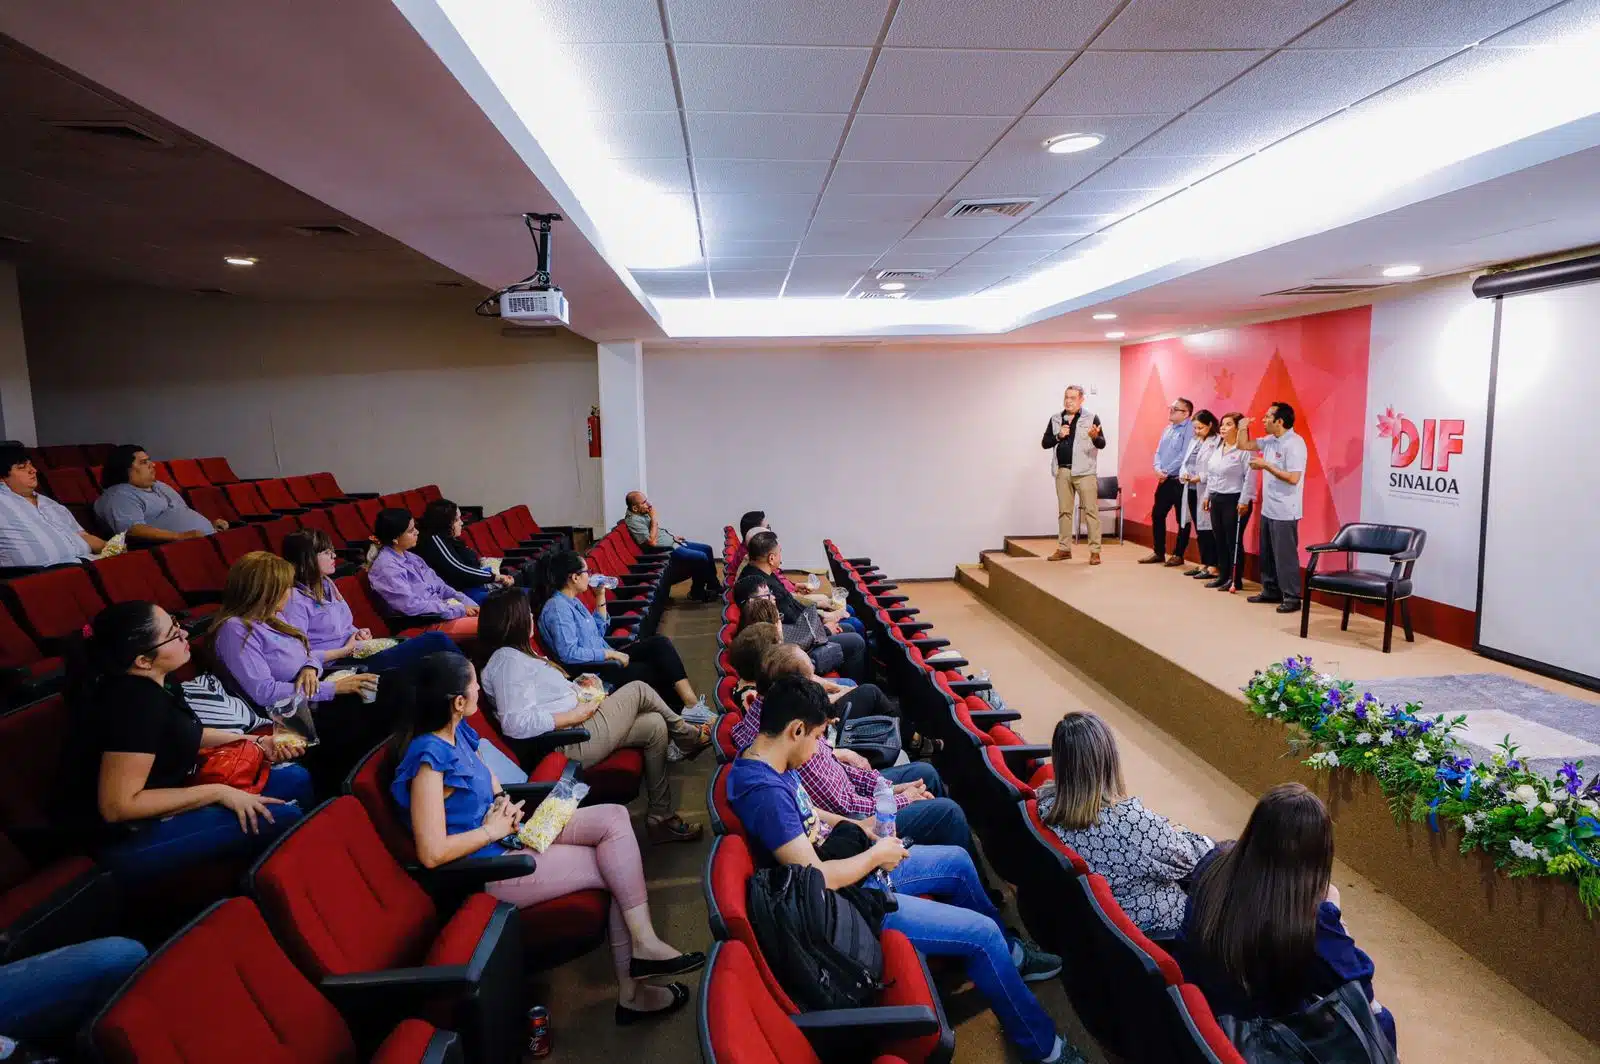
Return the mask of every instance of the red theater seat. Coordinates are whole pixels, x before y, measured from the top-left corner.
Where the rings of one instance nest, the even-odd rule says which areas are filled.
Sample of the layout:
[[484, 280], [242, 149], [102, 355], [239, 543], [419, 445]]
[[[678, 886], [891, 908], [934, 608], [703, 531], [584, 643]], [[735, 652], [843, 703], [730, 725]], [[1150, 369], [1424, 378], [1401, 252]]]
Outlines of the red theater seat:
[[331, 500], [326, 500], [316, 488], [308, 475], [285, 478], [285, 485], [298, 505], [306, 507], [313, 507], [331, 504]]
[[9, 704], [19, 704], [41, 698], [59, 689], [62, 681], [62, 657], [46, 656], [28, 633], [21, 628], [7, 609], [0, 609], [0, 690]]
[[215, 612], [216, 605], [190, 605], [179, 590], [163, 572], [154, 554], [148, 551], [130, 551], [94, 563], [88, 568], [109, 602], [149, 601], [180, 617], [195, 618]]
[[[147, 961], [90, 1024], [88, 1035], [100, 1059], [108, 1064], [146, 1064], [181, 1061], [185, 1064], [351, 1064], [360, 1058], [355, 1037], [343, 1016], [293, 964], [273, 937], [255, 904], [244, 898], [230, 898], [211, 907]], [[415, 1018], [400, 1020], [367, 1059], [376, 1064], [461, 1064], [460, 1046], [456, 1036]]]
[[6, 835], [0, 833], [0, 965], [64, 946], [116, 932], [116, 896], [110, 877], [84, 856], [60, 858], [38, 868], [28, 860]]
[[67, 467], [46, 470], [44, 487], [48, 495], [63, 505], [92, 505], [100, 494], [97, 483], [91, 478], [87, 469], [82, 467]]
[[369, 534], [375, 525], [376, 517], [385, 508], [385, 503], [376, 497], [367, 497], [361, 499], [357, 504], [358, 510]]
[[267, 541], [261, 530], [263, 525], [245, 524], [216, 533], [211, 537], [225, 564], [230, 567], [246, 554], [267, 549]]
[[292, 516], [284, 516], [271, 521], [263, 522], [258, 526], [267, 541], [267, 549], [276, 554], [281, 555], [283, 550], [283, 542], [288, 535], [298, 530], [299, 524], [296, 518]]
[[210, 486], [210, 481], [205, 475], [197, 459], [171, 459], [166, 463], [171, 473], [174, 486], [183, 489], [190, 489]]
[[228, 498], [224, 490], [219, 487], [196, 487], [188, 490], [186, 494], [190, 506], [211, 521], [223, 520], [234, 526], [242, 523], [242, 518]]
[[247, 520], [266, 520], [277, 516], [273, 510], [262, 498], [254, 485], [250, 483], [228, 483], [223, 486], [223, 490], [230, 504], [241, 517]]
[[203, 474], [208, 482], [213, 485], [225, 485], [239, 482], [239, 477], [234, 473], [225, 457], [211, 457], [197, 459]]
[[173, 583], [192, 606], [220, 601], [227, 574], [227, 568], [210, 536], [166, 543], [153, 552]]
[[254, 482], [254, 486], [262, 499], [273, 511], [282, 514], [298, 514], [308, 508], [297, 501], [284, 481], [280, 479], [269, 479]]
[[356, 503], [344, 503], [328, 509], [327, 513], [336, 533], [333, 537], [335, 546], [366, 545], [372, 536], [372, 525], [363, 518]]
[[414, 518], [421, 518], [429, 500], [420, 490], [413, 490], [403, 493], [404, 507], [410, 511]]
[[38, 646], [49, 652], [56, 652], [64, 640], [79, 633], [107, 603], [90, 578], [86, 567], [71, 566], [44, 571], [6, 582], [0, 589], [13, 615]]
[[73, 733], [74, 721], [63, 697], [55, 694], [35, 702], [0, 713], [0, 826], [14, 833], [46, 831], [58, 818], [57, 804], [61, 793], [60, 775]]

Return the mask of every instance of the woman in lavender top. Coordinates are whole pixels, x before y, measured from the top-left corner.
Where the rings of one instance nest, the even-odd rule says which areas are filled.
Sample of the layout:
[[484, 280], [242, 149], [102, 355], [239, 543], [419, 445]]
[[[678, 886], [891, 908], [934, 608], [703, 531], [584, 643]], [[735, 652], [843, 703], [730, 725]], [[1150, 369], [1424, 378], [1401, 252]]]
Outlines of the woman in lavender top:
[[380, 547], [369, 568], [368, 581], [373, 591], [394, 614], [407, 617], [440, 616], [446, 621], [434, 627], [449, 636], [471, 638], [476, 636], [478, 606], [443, 581], [424, 560], [412, 551], [418, 541], [418, 532], [409, 511], [397, 508], [381, 510], [374, 523], [374, 532]]

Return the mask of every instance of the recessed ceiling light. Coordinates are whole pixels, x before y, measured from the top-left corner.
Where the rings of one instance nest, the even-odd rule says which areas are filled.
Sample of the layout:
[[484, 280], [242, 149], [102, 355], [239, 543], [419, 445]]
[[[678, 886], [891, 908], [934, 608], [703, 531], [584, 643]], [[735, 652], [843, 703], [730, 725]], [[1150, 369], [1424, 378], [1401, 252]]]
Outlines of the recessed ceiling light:
[[1385, 267], [1382, 272], [1383, 277], [1396, 278], [1413, 276], [1421, 272], [1421, 266], [1416, 264], [1399, 264]]
[[1104, 139], [1102, 135], [1090, 133], [1068, 133], [1048, 138], [1043, 143], [1047, 151], [1053, 154], [1073, 154], [1091, 149], [1102, 143]]
[[1119, 316], [1113, 312], [1100, 312], [1093, 315], [1093, 320], [1100, 321], [1107, 321], [1114, 320]]
[[906, 286], [903, 282], [888, 282], [878, 285], [879, 289], [883, 291], [894, 292], [904, 290]]
[[1123, 331], [1112, 331], [1105, 333], [1105, 338], [1114, 340], [1123, 338], [1127, 334]]
[[225, 256], [224, 260], [227, 265], [242, 267], [247, 267], [255, 265], [258, 261], [255, 257], [245, 256]]

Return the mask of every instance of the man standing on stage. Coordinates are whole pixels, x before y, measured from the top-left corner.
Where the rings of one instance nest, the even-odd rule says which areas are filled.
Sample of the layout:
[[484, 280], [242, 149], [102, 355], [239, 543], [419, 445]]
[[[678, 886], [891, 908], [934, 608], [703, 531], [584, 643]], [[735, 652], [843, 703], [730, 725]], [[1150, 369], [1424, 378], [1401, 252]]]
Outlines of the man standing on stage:
[[1260, 452], [1250, 463], [1250, 469], [1263, 471], [1260, 535], [1261, 592], [1247, 599], [1253, 603], [1276, 603], [1280, 615], [1301, 611], [1301, 579], [1298, 548], [1298, 521], [1303, 515], [1304, 474], [1307, 466], [1307, 449], [1304, 439], [1294, 431], [1295, 411], [1287, 402], [1275, 402], [1269, 407], [1263, 423], [1268, 435], [1256, 441], [1248, 436], [1249, 417], [1242, 420], [1237, 436], [1239, 449]]
[[[1140, 564], [1164, 564], [1170, 567], [1181, 566], [1188, 543], [1189, 524], [1184, 521], [1182, 505], [1185, 487], [1179, 479], [1182, 464], [1193, 436], [1192, 403], [1187, 399], [1179, 397], [1169, 406], [1169, 424], [1161, 436], [1154, 460], [1154, 469], [1158, 478], [1152, 515], [1153, 553], [1140, 560]], [[1174, 510], [1178, 512], [1180, 525], [1173, 554], [1168, 558], [1165, 550], [1167, 515]]]
[[[1100, 418], [1083, 409], [1083, 389], [1077, 385], [1070, 385], [1064, 392], [1064, 409], [1051, 417], [1041, 442], [1043, 448], [1052, 449], [1051, 470], [1055, 480], [1058, 505], [1058, 547], [1048, 560], [1055, 561], [1070, 559], [1074, 533], [1073, 504], [1076, 499], [1086, 515], [1090, 552], [1089, 565], [1101, 565], [1101, 527], [1099, 511], [1097, 466], [1099, 453], [1106, 445]], [[1087, 421], [1088, 425], [1082, 433], [1078, 432], [1079, 423]]]

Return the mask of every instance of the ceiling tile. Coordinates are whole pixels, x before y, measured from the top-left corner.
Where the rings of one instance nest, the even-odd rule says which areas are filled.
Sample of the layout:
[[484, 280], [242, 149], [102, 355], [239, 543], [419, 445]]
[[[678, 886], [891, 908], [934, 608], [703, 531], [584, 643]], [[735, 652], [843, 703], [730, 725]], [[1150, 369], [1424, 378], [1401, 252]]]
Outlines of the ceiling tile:
[[1026, 109], [1071, 57], [1064, 52], [954, 50], [886, 48], [880, 53], [858, 110], [870, 114], [956, 115], [1015, 115]]
[[869, 260], [864, 265], [856, 264], [859, 258], [872, 259], [871, 255], [853, 258], [845, 255], [838, 264], [828, 263], [827, 258], [806, 260], [804, 265], [797, 261], [789, 276], [789, 286], [811, 286], [819, 284], [833, 286], [846, 290], [864, 276], [872, 267], [873, 263]]
[[1384, 48], [1434, 46], [1462, 47], [1476, 43], [1551, 6], [1552, 0], [1357, 0], [1294, 42], [1295, 48], [1318, 47]]
[[1260, 111], [1263, 100], [1331, 113], [1449, 56], [1450, 49], [1333, 49], [1325, 50], [1287, 50], [1278, 53], [1195, 108], [1198, 113]]
[[994, 283], [993, 280], [957, 277], [946, 280], [942, 278], [936, 281], [923, 284], [909, 297], [922, 300], [935, 300], [964, 297], [978, 292]]
[[792, 277], [783, 290], [783, 297], [787, 299], [828, 298], [842, 298], [846, 296], [853, 284], [853, 281], [832, 281], [822, 280], [812, 281], [798, 280]]
[[696, 158], [775, 159], [832, 160], [847, 118], [843, 115], [743, 114], [692, 112], [687, 115], [692, 152]]
[[[908, 226], [879, 227], [871, 223], [847, 223], [818, 221], [801, 244], [800, 250], [803, 255], [858, 254], [880, 255], [903, 236]], [[837, 226], [837, 230], [827, 228]]]
[[912, 193], [943, 194], [967, 169], [968, 164], [963, 162], [891, 162], [842, 160], [837, 163], [827, 186], [828, 194]]
[[931, 237], [914, 237], [905, 239], [896, 245], [896, 250], [919, 254], [924, 252], [935, 253], [956, 253], [959, 257], [976, 250], [991, 238], [983, 235]]
[[874, 254], [840, 254], [836, 255], [800, 255], [794, 260], [793, 271], [800, 273], [847, 273], [853, 271], [856, 275], [871, 269], [878, 260], [879, 256]]
[[803, 3], [751, 3], [740, 6], [734, 14], [722, 0], [666, 0], [670, 30], [674, 41], [687, 42], [830, 45], [874, 45], [888, 12], [889, 0], [807, 0]]
[[1031, 250], [989, 250], [985, 249], [971, 254], [953, 269], [964, 272], [987, 267], [1005, 270], [1013, 270], [1022, 268], [1038, 260], [1047, 251]]
[[871, 55], [869, 48], [849, 48], [739, 45], [679, 45], [676, 52], [685, 108], [692, 111], [795, 113], [847, 113], [853, 103]]
[[1094, 42], [1096, 48], [1182, 50], [1236, 48], [1270, 48], [1280, 46], [1340, 6], [1346, 0], [1134, 0]]
[[708, 255], [727, 257], [753, 257], [792, 256], [799, 245], [799, 239], [743, 239], [718, 237], [714, 234], [707, 234], [704, 241]]
[[786, 273], [783, 269], [764, 271], [713, 271], [712, 282], [717, 298], [776, 298], [782, 286]]
[[558, 41], [573, 43], [606, 42], [658, 42], [663, 39], [659, 11], [654, 0], [541, 0], [538, 13], [540, 27]]
[[1022, 221], [1007, 232], [1006, 236], [1043, 235], [1070, 237], [1086, 235], [1100, 229], [1114, 220], [1116, 215], [1058, 215], [1040, 214]]
[[630, 271], [641, 288], [650, 296], [668, 298], [707, 298], [710, 294], [707, 276], [703, 270], [694, 272]]
[[1014, 219], [1003, 217], [980, 217], [948, 218], [940, 216], [926, 219], [911, 229], [909, 235], [916, 238], [933, 237], [992, 237], [1000, 235], [1014, 224]]
[[1258, 150], [1315, 122], [1328, 112], [1307, 110], [1291, 111], [1274, 110], [1249, 113], [1191, 113], [1181, 117], [1129, 151], [1130, 157], [1214, 154], [1242, 156]]
[[571, 102], [570, 109], [588, 111], [662, 111], [675, 109], [677, 105], [665, 44], [578, 44], [565, 46], [563, 50], [571, 59], [583, 87], [584, 97]]
[[[1167, 114], [1140, 115], [1055, 117], [1030, 116], [1020, 120], [953, 190], [956, 195], [967, 196], [1009, 194], [1049, 196], [1069, 188], [1170, 120]], [[1043, 143], [1048, 137], [1077, 130], [1100, 133], [1106, 140], [1091, 151], [1070, 155], [1054, 155], [1044, 150]]]
[[1035, 259], [1042, 255], [1060, 250], [1074, 239], [1074, 234], [1017, 234], [1011, 230], [1005, 235], [997, 238], [983, 248], [984, 252], [1031, 252]]
[[1183, 111], [1234, 78], [1268, 53], [1261, 51], [1161, 52], [1109, 52], [1089, 51], [1080, 56], [1030, 110], [1030, 115], [1103, 115]]
[[696, 159], [695, 176], [698, 189], [703, 193], [727, 193], [820, 194], [830, 164], [823, 160], [799, 161], [709, 159]]
[[1217, 155], [1199, 156], [1121, 157], [1076, 186], [1075, 190], [1171, 189], [1184, 187], [1232, 162], [1237, 156]]
[[964, 0], [957, 14], [946, 0], [901, 0], [886, 41], [888, 45], [949, 48], [1037, 48], [1074, 50], [1083, 47], [1121, 0], [1079, 0], [1067, 5], [1055, 0]]
[[663, 191], [677, 193], [687, 193], [692, 190], [686, 158], [631, 159], [620, 164], [620, 169]]
[[720, 273], [726, 271], [757, 271], [772, 270], [787, 271], [791, 262], [791, 256], [784, 255], [757, 257], [723, 257], [712, 254], [709, 258], [709, 265], [713, 273]]
[[1538, 17], [1530, 20], [1491, 39], [1488, 43], [1492, 46], [1545, 46], [1571, 35], [1588, 32], [1600, 27], [1600, 0], [1569, 0]]
[[[926, 239], [903, 241], [888, 249], [881, 258], [886, 268], [908, 269], [923, 268], [941, 269], [954, 265], [972, 251], [975, 247], [937, 249], [929, 246], [943, 242]], [[966, 245], [977, 244], [981, 246], [978, 240], [968, 241], [949, 241]]]
[[660, 158], [686, 155], [681, 117], [674, 111], [597, 113], [587, 116], [598, 138], [608, 147], [610, 156], [617, 159]]
[[971, 162], [983, 155], [1012, 122], [1012, 118], [1001, 116], [877, 115], [858, 114], [853, 121], [841, 158], [847, 160], [948, 161]]
[[939, 194], [843, 194], [829, 193], [823, 197], [816, 214], [816, 218], [868, 221], [897, 221], [916, 222], [939, 200]]
[[712, 222], [737, 221], [744, 219], [804, 220], [810, 217], [816, 203], [816, 196], [800, 194], [766, 194], [702, 193], [699, 198], [702, 218]]
[[1130, 213], [1140, 207], [1161, 197], [1162, 193], [1150, 190], [1117, 190], [1113, 191], [1071, 191], [1039, 210], [1040, 214], [1048, 216], [1070, 216], [1097, 215], [1117, 217]]
[[776, 240], [797, 241], [805, 235], [808, 221], [803, 217], [776, 218], [751, 214], [742, 215], [712, 216], [702, 212], [701, 221], [702, 229], [709, 241], [726, 239], [744, 241]]

